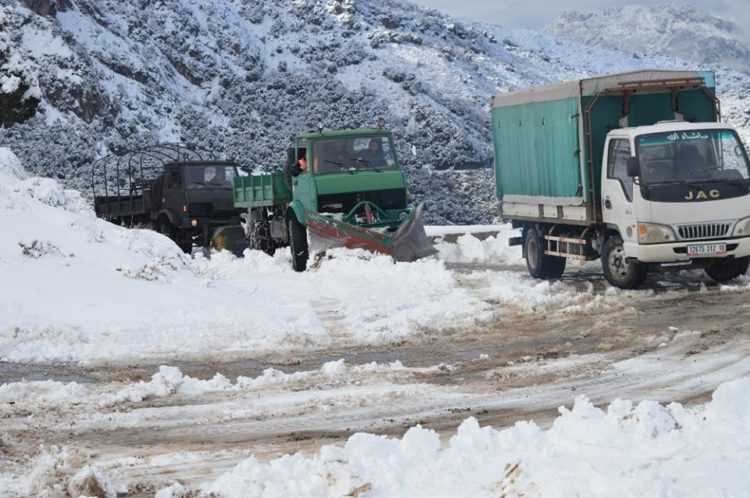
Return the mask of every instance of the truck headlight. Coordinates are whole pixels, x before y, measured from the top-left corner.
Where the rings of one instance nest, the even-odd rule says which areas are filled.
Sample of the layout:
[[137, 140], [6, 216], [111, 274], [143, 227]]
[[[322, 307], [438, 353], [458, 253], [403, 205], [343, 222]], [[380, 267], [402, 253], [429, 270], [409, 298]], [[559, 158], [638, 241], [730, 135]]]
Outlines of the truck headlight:
[[657, 224], [647, 223], [638, 223], [638, 240], [639, 244], [654, 244], [659, 243], [674, 242], [676, 239], [675, 233], [671, 227]]
[[733, 237], [743, 237], [750, 236], [750, 217], [747, 217], [740, 220], [735, 226], [733, 233]]

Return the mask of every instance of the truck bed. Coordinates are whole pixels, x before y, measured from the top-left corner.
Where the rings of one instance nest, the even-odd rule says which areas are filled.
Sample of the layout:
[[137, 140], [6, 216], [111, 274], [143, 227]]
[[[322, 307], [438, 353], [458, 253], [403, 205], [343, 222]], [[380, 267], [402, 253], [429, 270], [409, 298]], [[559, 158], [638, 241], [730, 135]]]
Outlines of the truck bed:
[[234, 178], [234, 203], [235, 207], [244, 209], [251, 208], [268, 207], [280, 205], [291, 201], [292, 196], [284, 181], [284, 177], [282, 172], [272, 172], [272, 173], [261, 175], [239, 176]]
[[507, 219], [547, 220], [583, 224], [595, 223], [601, 219], [601, 208], [598, 201], [602, 161], [607, 134], [613, 129], [654, 124], [659, 121], [675, 119], [675, 105], [685, 121], [713, 122], [719, 120], [718, 103], [714, 94], [714, 76], [711, 72], [646, 70], [587, 79], [499, 94], [492, 99], [492, 120], [497, 196], [501, 203], [501, 215]]
[[132, 196], [99, 196], [95, 197], [95, 211], [97, 216], [105, 219], [133, 217], [141, 217], [148, 214], [143, 195], [136, 195]]

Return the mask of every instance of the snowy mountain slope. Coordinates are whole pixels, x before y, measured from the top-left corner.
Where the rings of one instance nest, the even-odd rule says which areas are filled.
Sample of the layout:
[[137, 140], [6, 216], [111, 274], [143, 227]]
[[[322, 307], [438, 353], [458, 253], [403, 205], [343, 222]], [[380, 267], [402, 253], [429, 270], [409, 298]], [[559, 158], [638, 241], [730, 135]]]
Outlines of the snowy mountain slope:
[[745, 71], [750, 70], [750, 46], [747, 42], [748, 38], [738, 25], [691, 6], [671, 4], [654, 6], [632, 5], [607, 9], [593, 13], [583, 13], [576, 11], [566, 12], [544, 29], [545, 33], [565, 39], [574, 40], [597, 46], [611, 47], [643, 54], [662, 54], [713, 66], [725, 65]]
[[[591, 75], [649, 67], [680, 68], [687, 64], [674, 58], [656, 56], [633, 58], [632, 53], [566, 42], [538, 33], [482, 24], [462, 24], [445, 15], [396, 0], [297, 0], [248, 2], [225, 0], [207, 3], [196, 0], [163, 0], [142, 5], [112, 0], [69, 0], [58, 2], [54, 16], [34, 13], [19, 0], [3, 0], [0, 21], [11, 57], [26, 64], [21, 67], [30, 88], [40, 88], [40, 101], [34, 118], [0, 131], [0, 144], [11, 145], [36, 174], [54, 175], [70, 186], [87, 189], [90, 161], [112, 149], [163, 140], [178, 140], [218, 151], [248, 166], [267, 168], [282, 162], [288, 138], [321, 122], [331, 128], [373, 125], [381, 116], [396, 133], [402, 159], [418, 201], [426, 201], [429, 222], [490, 222], [495, 215], [491, 136], [489, 128], [489, 98], [495, 92]], [[731, 119], [743, 122], [747, 106], [740, 100], [750, 81], [747, 75], [723, 70], [719, 87]]]

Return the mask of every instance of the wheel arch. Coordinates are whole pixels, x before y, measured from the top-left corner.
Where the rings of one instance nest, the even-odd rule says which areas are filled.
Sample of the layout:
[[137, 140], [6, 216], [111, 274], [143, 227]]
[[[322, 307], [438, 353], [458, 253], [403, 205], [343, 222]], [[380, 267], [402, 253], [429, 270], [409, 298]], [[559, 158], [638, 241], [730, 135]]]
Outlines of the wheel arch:
[[304, 209], [302, 205], [299, 201], [294, 201], [288, 205], [285, 214], [285, 223], [287, 223], [293, 218], [297, 220], [300, 223], [304, 225], [305, 221]]

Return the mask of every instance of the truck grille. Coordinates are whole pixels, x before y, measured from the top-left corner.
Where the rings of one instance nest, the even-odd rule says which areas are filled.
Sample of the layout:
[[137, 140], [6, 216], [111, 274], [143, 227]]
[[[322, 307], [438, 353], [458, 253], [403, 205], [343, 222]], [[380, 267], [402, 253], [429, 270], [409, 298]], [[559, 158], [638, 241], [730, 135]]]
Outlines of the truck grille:
[[730, 222], [722, 222], [720, 223], [694, 224], [678, 226], [678, 234], [681, 240], [692, 240], [703, 239], [720, 238], [728, 236], [732, 225]]

